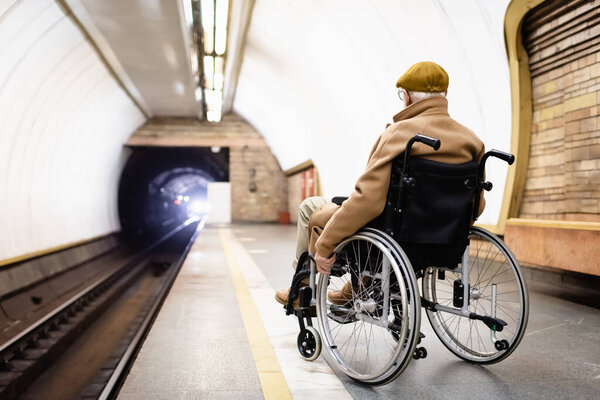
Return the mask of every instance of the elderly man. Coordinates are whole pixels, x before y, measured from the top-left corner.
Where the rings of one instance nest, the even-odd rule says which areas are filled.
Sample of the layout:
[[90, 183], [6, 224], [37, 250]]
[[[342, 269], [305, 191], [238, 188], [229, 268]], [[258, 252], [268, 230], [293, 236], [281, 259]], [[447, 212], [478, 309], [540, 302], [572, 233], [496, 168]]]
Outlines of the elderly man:
[[[393, 117], [393, 124], [389, 124], [375, 143], [371, 151], [366, 169], [355, 185], [355, 190], [345, 202], [340, 206], [319, 197], [307, 198], [300, 206], [298, 221], [298, 233], [297, 254], [292, 266], [296, 267], [300, 255], [307, 250], [313, 253], [319, 273], [329, 273], [335, 259], [334, 249], [344, 238], [353, 234], [379, 215], [384, 209], [390, 180], [392, 160], [403, 152], [409, 139], [418, 133], [442, 140], [438, 152], [427, 146], [414, 146], [411, 155], [445, 163], [458, 164], [475, 160], [479, 162], [484, 154], [484, 144], [472, 131], [450, 118], [446, 96], [449, 80], [447, 73], [441, 66], [432, 62], [421, 62], [412, 66], [398, 80], [396, 84], [400, 100], [404, 102], [405, 108]], [[328, 299], [335, 304], [343, 304], [352, 299], [352, 291], [349, 281], [341, 290], [328, 292]], [[289, 289], [277, 291], [275, 298], [280, 303], [287, 304]], [[482, 197], [479, 212], [483, 211], [485, 204]]]

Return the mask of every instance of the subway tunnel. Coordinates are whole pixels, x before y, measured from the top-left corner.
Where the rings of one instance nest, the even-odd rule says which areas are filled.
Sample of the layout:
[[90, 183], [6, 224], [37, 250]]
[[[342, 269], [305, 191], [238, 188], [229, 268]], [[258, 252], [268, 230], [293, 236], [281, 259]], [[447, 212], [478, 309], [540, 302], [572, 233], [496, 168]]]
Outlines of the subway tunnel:
[[142, 245], [158, 237], [193, 216], [206, 214], [209, 210], [207, 195], [208, 182], [228, 181], [229, 162], [227, 148], [198, 148], [137, 148], [133, 150], [123, 170], [119, 183], [118, 203], [121, 229], [128, 241], [135, 245]]
[[[0, 3], [0, 226], [0, 399], [149, 398], [473, 398], [598, 398], [600, 394], [600, 289], [600, 63], [599, 0], [407, 0], [403, 1], [195, 0], [6, 0]], [[411, 66], [422, 61], [437, 63], [448, 77], [443, 89], [415, 89], [395, 84]], [[458, 189], [442, 194], [450, 181], [468, 191], [463, 209], [453, 208]], [[483, 146], [448, 156], [456, 137]], [[405, 146], [410, 135], [443, 135], [416, 140], [411, 154]], [[335, 258], [326, 274], [319, 261], [324, 252]], [[485, 207], [480, 216], [475, 209], [479, 191], [484, 193]], [[439, 239], [452, 225], [461, 239]], [[422, 179], [432, 179], [425, 195], [419, 193]], [[283, 306], [273, 298], [289, 287]], [[402, 151], [389, 151], [401, 136]], [[433, 129], [444, 118], [444, 130]], [[436, 111], [416, 111], [436, 105]], [[453, 178], [438, 178], [452, 170]]]

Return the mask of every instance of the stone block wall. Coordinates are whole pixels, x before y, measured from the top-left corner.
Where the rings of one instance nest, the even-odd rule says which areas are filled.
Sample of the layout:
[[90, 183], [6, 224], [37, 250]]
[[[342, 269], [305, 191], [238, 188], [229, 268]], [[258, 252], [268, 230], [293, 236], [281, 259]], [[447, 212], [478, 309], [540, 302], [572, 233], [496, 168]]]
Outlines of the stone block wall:
[[278, 222], [279, 212], [288, 212], [287, 187], [287, 180], [276, 159], [267, 146], [238, 146], [230, 147], [230, 174], [232, 205], [232, 221], [237, 222]]
[[524, 25], [524, 43], [529, 52], [532, 81], [533, 115], [529, 165], [523, 200], [519, 218], [589, 221], [600, 221], [600, 32], [596, 6], [585, 4], [575, 8], [566, 6], [564, 2], [550, 1], [555, 4], [552, 13], [542, 10], [529, 16]]
[[[547, 0], [527, 13], [522, 25], [523, 43], [528, 55], [532, 94], [531, 102], [532, 114], [530, 153], [522, 203], [517, 218], [508, 219], [504, 233], [504, 240], [522, 264], [543, 269], [549, 268], [587, 274], [600, 275], [600, 270], [597, 261], [600, 256], [600, 107], [600, 0], [584, 1]], [[522, 108], [531, 106], [523, 101]]]

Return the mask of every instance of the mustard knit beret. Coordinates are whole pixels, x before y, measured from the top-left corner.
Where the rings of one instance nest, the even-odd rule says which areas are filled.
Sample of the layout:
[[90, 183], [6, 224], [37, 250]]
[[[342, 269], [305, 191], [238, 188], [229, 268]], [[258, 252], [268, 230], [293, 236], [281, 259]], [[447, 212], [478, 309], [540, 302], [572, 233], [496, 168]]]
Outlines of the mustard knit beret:
[[398, 88], [402, 88], [409, 91], [422, 92], [444, 92], [447, 90], [449, 83], [449, 77], [445, 70], [439, 65], [433, 62], [419, 62], [410, 67], [397, 81], [396, 86]]

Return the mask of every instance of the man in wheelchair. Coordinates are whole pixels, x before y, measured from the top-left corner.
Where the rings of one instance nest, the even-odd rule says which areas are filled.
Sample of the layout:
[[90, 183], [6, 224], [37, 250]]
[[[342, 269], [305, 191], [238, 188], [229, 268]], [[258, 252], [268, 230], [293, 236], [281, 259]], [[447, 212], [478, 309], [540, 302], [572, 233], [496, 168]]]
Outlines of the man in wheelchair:
[[[472, 224], [484, 209], [483, 190], [491, 190], [492, 184], [484, 180], [485, 162], [490, 155], [512, 164], [515, 156], [495, 150], [485, 153], [483, 144], [472, 131], [450, 118], [447, 99], [448, 76], [441, 66], [431, 62], [414, 64], [397, 82], [398, 93], [405, 106], [377, 140], [370, 154], [366, 170], [358, 180], [353, 193], [347, 198], [335, 198], [330, 202], [318, 197], [306, 199], [300, 207], [295, 271], [290, 289], [276, 291], [276, 300], [284, 305], [287, 314], [297, 316], [300, 329], [297, 342], [300, 355], [310, 362], [318, 357], [323, 346], [335, 364], [348, 376], [362, 383], [376, 385], [387, 383], [402, 373], [412, 359], [422, 359], [428, 355], [425, 347], [417, 347], [424, 335], [420, 333], [422, 306], [435, 334], [450, 351], [460, 358], [474, 363], [487, 364], [501, 361], [513, 352], [523, 337], [528, 317], [528, 299], [526, 286], [517, 261], [505, 244], [493, 234]], [[312, 319], [316, 315], [319, 331], [313, 327]]]
[[[393, 124], [389, 124], [377, 140], [372, 148], [365, 171], [356, 183], [354, 192], [340, 205], [320, 197], [314, 197], [304, 200], [300, 207], [298, 218], [298, 237], [296, 257], [293, 263], [294, 270], [302, 254], [308, 250], [314, 257], [318, 272], [329, 273], [336, 259], [334, 250], [340, 242], [380, 216], [385, 206], [392, 173], [392, 166], [394, 159], [405, 151], [407, 143], [418, 133], [441, 140], [441, 145], [437, 151], [432, 147], [421, 145], [413, 147], [411, 156], [451, 164], [460, 164], [472, 161], [480, 162], [485, 152], [483, 142], [470, 130], [451, 118], [448, 113], [448, 102], [446, 98], [449, 78], [445, 70], [434, 62], [420, 62], [410, 67], [397, 81], [398, 94], [405, 108], [393, 117]], [[329, 292], [328, 297], [332, 303], [341, 305], [351, 300], [353, 290], [349, 282], [339, 290]], [[276, 300], [282, 304], [287, 304], [289, 289], [276, 291]], [[481, 193], [478, 215], [484, 210], [485, 202]]]

